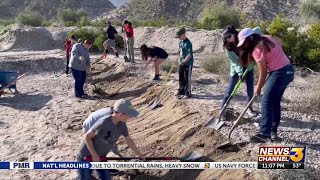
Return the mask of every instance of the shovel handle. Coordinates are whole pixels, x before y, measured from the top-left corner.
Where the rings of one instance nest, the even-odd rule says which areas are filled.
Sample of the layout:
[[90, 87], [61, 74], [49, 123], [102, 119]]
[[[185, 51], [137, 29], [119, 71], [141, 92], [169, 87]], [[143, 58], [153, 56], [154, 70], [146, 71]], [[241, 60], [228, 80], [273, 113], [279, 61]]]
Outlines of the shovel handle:
[[[137, 157], [102, 157], [104, 156], [100, 157], [101, 161], [114, 160], [138, 160], [142, 158]], [[180, 158], [176, 157], [146, 157], [146, 160], [181, 160]], [[85, 161], [91, 162], [92, 161], [92, 157], [91, 156], [87, 156], [82, 159]]]
[[251, 105], [257, 96], [255, 94], [250, 101], [240, 115], [233, 125], [230, 131], [229, 130], [228, 138], [230, 142], [231, 138], [231, 134], [232, 132], [239, 123], [243, 117], [245, 113], [246, 113], [248, 109]]

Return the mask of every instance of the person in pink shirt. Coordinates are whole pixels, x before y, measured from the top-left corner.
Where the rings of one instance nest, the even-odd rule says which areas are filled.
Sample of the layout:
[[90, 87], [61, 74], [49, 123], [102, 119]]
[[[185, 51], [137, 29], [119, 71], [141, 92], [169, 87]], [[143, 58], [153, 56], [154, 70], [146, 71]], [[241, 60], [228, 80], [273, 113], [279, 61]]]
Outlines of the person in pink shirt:
[[[241, 63], [244, 67], [253, 60], [256, 62], [259, 70], [259, 75], [258, 82], [255, 93], [258, 97], [261, 93], [262, 87], [265, 86], [261, 102], [262, 119], [260, 123], [260, 132], [250, 138], [251, 142], [263, 143], [267, 141], [271, 138], [272, 141], [278, 140], [277, 131], [281, 117], [281, 99], [289, 83], [293, 81], [294, 77], [294, 69], [287, 56], [284, 52], [281, 44], [278, 39], [268, 35], [261, 35], [255, 34], [250, 28], [246, 28], [242, 30], [238, 34], [239, 41], [238, 46], [243, 50], [240, 54]], [[267, 74], [269, 75], [267, 79]]]

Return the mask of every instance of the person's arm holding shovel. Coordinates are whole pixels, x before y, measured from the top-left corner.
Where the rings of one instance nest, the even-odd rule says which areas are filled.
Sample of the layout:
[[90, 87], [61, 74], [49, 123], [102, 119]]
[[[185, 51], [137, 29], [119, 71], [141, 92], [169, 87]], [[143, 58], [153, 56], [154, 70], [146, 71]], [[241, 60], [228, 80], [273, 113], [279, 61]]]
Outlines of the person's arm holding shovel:
[[146, 160], [145, 154], [144, 156], [137, 147], [135, 143], [129, 135], [125, 137], [126, 142], [130, 149], [132, 149], [133, 152], [143, 160]]
[[93, 140], [93, 139], [96, 135], [96, 133], [90, 129], [84, 136], [85, 136], [85, 142], [89, 151], [91, 155], [93, 163], [94, 162], [99, 162], [101, 161], [100, 157], [96, 151], [94, 147]]

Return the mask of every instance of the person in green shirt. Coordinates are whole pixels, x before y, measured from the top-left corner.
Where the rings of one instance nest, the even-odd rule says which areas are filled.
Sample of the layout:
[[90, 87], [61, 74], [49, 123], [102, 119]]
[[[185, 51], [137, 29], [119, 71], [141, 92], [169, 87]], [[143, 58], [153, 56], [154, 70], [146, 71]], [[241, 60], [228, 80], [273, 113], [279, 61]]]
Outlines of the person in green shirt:
[[[237, 47], [238, 40], [237, 38], [238, 32], [234, 26], [230, 25], [225, 28], [225, 30], [223, 34], [223, 46], [226, 51], [227, 56], [230, 61], [230, 75], [229, 84], [224, 94], [223, 100], [222, 101], [221, 108], [222, 108], [231, 94], [235, 86], [239, 79], [246, 82], [247, 88], [247, 101], [248, 103], [253, 96], [254, 90], [254, 75], [253, 64], [248, 65], [248, 67], [243, 67], [241, 66], [239, 58], [240, 53], [240, 49], [238, 48]], [[249, 107], [247, 114], [252, 117], [257, 115], [257, 114], [253, 109], [252, 107]], [[257, 27], [253, 29], [257, 34], [262, 34], [261, 29]], [[247, 68], [248, 68], [248, 71], [245, 77], [242, 77], [242, 75]], [[225, 118], [225, 116], [222, 117]]]
[[190, 40], [186, 37], [186, 29], [184, 28], [180, 28], [176, 33], [176, 38], [180, 38], [179, 49], [180, 54], [179, 65], [179, 89], [177, 95], [176, 93], [177, 96], [185, 99], [190, 98], [191, 98], [191, 81], [192, 69], [194, 61], [193, 54], [192, 44]]

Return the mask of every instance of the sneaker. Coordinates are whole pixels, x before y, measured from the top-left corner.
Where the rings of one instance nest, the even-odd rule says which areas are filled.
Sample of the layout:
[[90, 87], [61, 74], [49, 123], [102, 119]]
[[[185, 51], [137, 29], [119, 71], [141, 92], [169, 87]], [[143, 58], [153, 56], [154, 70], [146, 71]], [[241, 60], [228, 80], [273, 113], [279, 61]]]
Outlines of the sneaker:
[[106, 54], [108, 54], [108, 49], [107, 49], [103, 52]]
[[246, 113], [249, 117], [255, 117], [259, 114], [257, 112], [250, 108], [249, 108]]
[[151, 80], [160, 80], [160, 76], [159, 75], [155, 75], [153, 79]]
[[277, 134], [277, 133], [272, 132], [271, 135], [271, 141], [276, 142], [281, 142], [282, 141], [282, 137], [281, 139]]
[[110, 169], [109, 171], [111, 176], [115, 176], [119, 174], [121, 172], [119, 170], [115, 169]]
[[182, 96], [182, 99], [187, 99], [191, 98], [191, 95], [186, 95]]
[[117, 54], [116, 52], [115, 54], [118, 59], [119, 55], [118, 52]]
[[253, 143], [264, 143], [268, 141], [269, 139], [270, 141], [270, 136], [266, 136], [259, 133], [255, 135], [250, 137], [250, 141]]
[[184, 96], [185, 94], [178, 91], [175, 95], [176, 96]]

